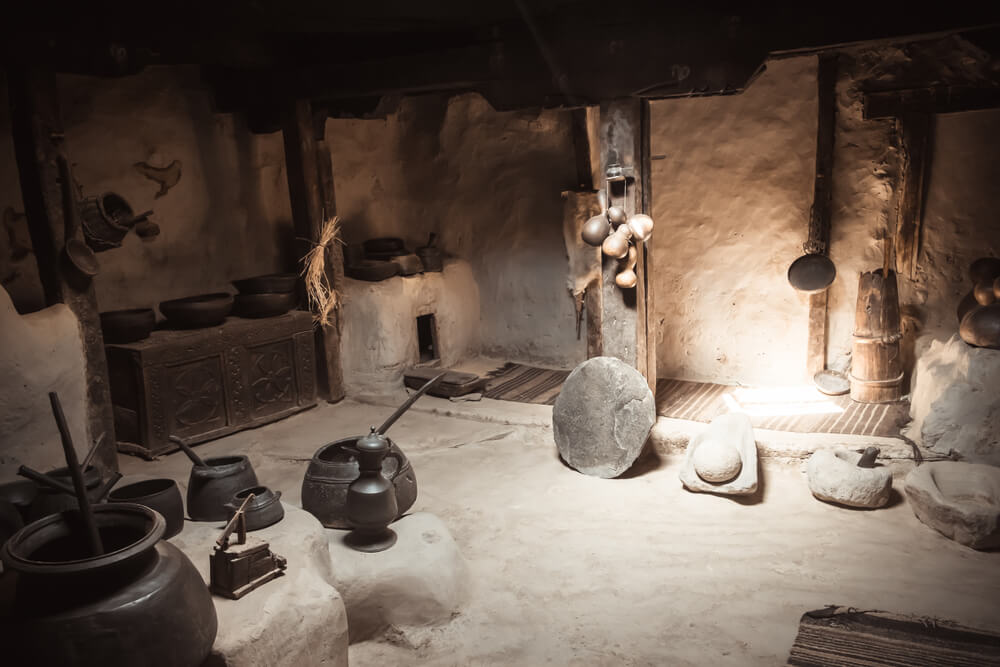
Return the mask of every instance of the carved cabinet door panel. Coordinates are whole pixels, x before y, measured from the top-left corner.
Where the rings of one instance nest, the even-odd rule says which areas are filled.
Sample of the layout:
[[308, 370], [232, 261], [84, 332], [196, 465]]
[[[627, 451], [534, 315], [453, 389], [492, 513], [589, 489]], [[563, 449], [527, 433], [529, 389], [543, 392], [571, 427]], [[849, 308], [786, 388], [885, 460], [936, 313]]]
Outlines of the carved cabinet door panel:
[[226, 427], [229, 422], [227, 414], [222, 355], [218, 354], [203, 358], [172, 365], [166, 365], [164, 369], [166, 394], [163, 398], [167, 408], [167, 420], [169, 434], [185, 437], [206, 433]]
[[246, 385], [250, 399], [250, 419], [255, 420], [277, 413], [296, 408], [298, 400], [297, 373], [294, 361], [295, 359], [293, 341], [289, 338], [284, 340], [247, 347], [247, 363], [244, 372], [247, 379]]

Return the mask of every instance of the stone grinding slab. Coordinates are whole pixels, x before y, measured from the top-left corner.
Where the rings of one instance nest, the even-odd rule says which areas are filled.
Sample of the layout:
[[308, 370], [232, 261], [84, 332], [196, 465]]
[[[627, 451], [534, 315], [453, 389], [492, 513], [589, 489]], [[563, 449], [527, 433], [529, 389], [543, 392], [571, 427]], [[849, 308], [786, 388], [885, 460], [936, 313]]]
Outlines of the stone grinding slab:
[[[751, 495], [757, 491], [758, 477], [757, 450], [750, 418], [742, 413], [731, 413], [717, 416], [703, 431], [692, 438], [685, 452], [685, 459], [679, 477], [684, 487], [691, 491], [715, 493], [729, 495]], [[733, 480], [722, 483], [714, 483], [703, 480], [696, 472], [694, 466], [694, 454], [701, 445], [711, 440], [732, 444], [739, 452], [742, 464], [739, 474]]]
[[629, 469], [641, 452], [656, 418], [654, 397], [644, 377], [635, 369], [613, 357], [595, 357], [580, 364], [571, 372], [554, 404], [552, 418], [554, 438], [560, 455], [567, 464], [582, 473], [603, 478], [614, 478]]

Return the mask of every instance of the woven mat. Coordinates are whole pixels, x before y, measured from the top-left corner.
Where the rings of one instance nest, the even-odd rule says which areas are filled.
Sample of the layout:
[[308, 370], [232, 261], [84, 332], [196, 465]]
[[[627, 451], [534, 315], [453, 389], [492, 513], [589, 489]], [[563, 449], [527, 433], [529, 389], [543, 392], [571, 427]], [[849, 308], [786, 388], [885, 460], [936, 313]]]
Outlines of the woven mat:
[[909, 421], [909, 403], [905, 401], [882, 404], [863, 404], [852, 401], [848, 395], [828, 396], [813, 388], [792, 388], [760, 389], [676, 380], [661, 380], [657, 385], [656, 405], [658, 414], [672, 418], [708, 422], [714, 417], [728, 412], [741, 411], [749, 415], [755, 428], [804, 433], [827, 433], [895, 437], [899, 435], [901, 426]]
[[570, 371], [555, 370], [540, 368], [514, 363], [508, 363], [488, 374], [489, 379], [483, 395], [487, 398], [519, 402], [550, 405], [554, 404], [564, 382]]
[[859, 611], [841, 607], [832, 607], [805, 613], [801, 618], [798, 631], [787, 664], [800, 667], [977, 667], [1000, 665], [1000, 635], [965, 627], [948, 621], [903, 616], [877, 611]]

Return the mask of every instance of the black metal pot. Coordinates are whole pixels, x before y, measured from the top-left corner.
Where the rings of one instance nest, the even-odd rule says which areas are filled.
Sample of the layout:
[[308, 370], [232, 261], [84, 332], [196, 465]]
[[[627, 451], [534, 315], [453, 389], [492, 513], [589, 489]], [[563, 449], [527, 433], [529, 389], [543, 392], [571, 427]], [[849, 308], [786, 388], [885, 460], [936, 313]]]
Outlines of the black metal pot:
[[100, 314], [100, 319], [104, 343], [120, 344], [133, 342], [145, 339], [149, 336], [155, 325], [155, 312], [150, 308], [141, 308], [104, 312]]
[[281, 491], [275, 492], [264, 486], [257, 486], [241, 490], [236, 493], [226, 507], [228, 515], [227, 520], [231, 519], [249, 495], [253, 494], [254, 498], [244, 510], [247, 531], [262, 529], [278, 522], [284, 517], [284, 510], [280, 501]]
[[191, 470], [187, 492], [187, 510], [191, 519], [197, 521], [225, 521], [229, 515], [226, 505], [238, 491], [252, 487], [258, 486], [258, 480], [248, 458], [244, 454], [231, 456], [213, 457], [205, 459], [205, 466], [194, 465]]
[[115, 488], [109, 495], [109, 502], [116, 503], [132, 503], [141, 505], [157, 511], [163, 516], [166, 522], [166, 527], [163, 539], [169, 539], [182, 531], [184, 526], [184, 507], [178, 484], [172, 479], [163, 478], [139, 481]]
[[166, 521], [154, 510], [135, 504], [107, 504], [92, 507], [106, 554], [93, 557], [72, 512], [48, 516], [21, 529], [0, 549], [0, 559], [15, 574], [4, 582], [11, 594], [0, 596], [0, 643], [4, 648], [5, 663], [20, 665], [71, 665], [101, 667], [133, 666], [170, 667], [201, 664], [210, 652], [217, 632], [217, 618], [212, 598], [199, 572], [180, 550], [162, 539]]
[[214, 326], [222, 324], [232, 309], [234, 301], [232, 295], [225, 293], [213, 293], [160, 302], [159, 308], [170, 326], [178, 328], [200, 328]]
[[299, 275], [294, 273], [279, 273], [258, 276], [232, 281], [232, 283], [241, 294], [287, 293], [295, 291]]
[[[27, 511], [28, 521], [34, 521], [65, 510], [79, 508], [75, 496], [44, 486], [39, 486], [37, 495]], [[84, 484], [92, 500], [96, 500], [96, 493], [102, 482], [101, 470], [89, 465], [84, 472]], [[72, 486], [72, 479], [68, 468], [63, 467], [48, 471], [47, 475]]]
[[234, 297], [234, 314], [240, 317], [249, 318], [262, 318], [279, 316], [287, 312], [297, 304], [297, 294], [293, 292], [276, 293], [239, 294]]
[[[351, 527], [348, 521], [346, 507], [348, 487], [359, 475], [358, 453], [354, 445], [361, 435], [335, 441], [323, 446], [316, 452], [307, 468], [302, 485], [302, 507], [319, 519], [325, 527], [347, 529]], [[396, 518], [405, 513], [415, 502], [417, 495], [417, 484], [411, 464], [397, 445], [389, 439], [390, 449], [382, 462], [382, 475], [392, 483], [395, 489], [397, 508]]]

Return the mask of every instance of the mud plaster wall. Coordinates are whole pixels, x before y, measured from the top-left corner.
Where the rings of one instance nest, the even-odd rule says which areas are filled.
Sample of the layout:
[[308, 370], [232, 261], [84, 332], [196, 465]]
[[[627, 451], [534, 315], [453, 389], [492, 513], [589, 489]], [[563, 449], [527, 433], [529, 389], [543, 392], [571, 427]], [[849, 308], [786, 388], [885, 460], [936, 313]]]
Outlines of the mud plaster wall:
[[47, 394], [51, 391], [57, 391], [78, 455], [82, 458], [89, 449], [86, 402], [86, 386], [85, 365], [78, 323], [75, 317], [66, 305], [60, 304], [22, 316], [17, 313], [6, 290], [0, 289], [0, 444], [0, 479], [12, 476], [20, 463], [44, 470], [65, 465], [63, 452]]
[[[651, 154], [666, 157], [652, 162], [656, 306], [660, 332], [657, 343], [659, 377], [752, 384], [801, 383], [804, 378], [808, 302], [787, 285], [787, 266], [802, 253], [813, 192], [816, 119], [815, 57], [770, 61], [766, 72], [739, 96], [653, 102], [651, 116]], [[977, 256], [996, 255], [1000, 249], [998, 158], [994, 138], [1000, 130], [1000, 111], [938, 115], [925, 205], [923, 247], [916, 279], [900, 278], [905, 364], [912, 367], [916, 338], [923, 332], [943, 340], [955, 331], [955, 306], [970, 287], [966, 268]], [[846, 364], [850, 355], [859, 274], [882, 265], [882, 248], [876, 232], [895, 222], [895, 192], [900, 159], [893, 122], [885, 120], [865, 121], [862, 117], [862, 84], [893, 82], [914, 59], [905, 49], [886, 47], [841, 53], [839, 66], [830, 253], [839, 273], [828, 294], [828, 365]], [[941, 61], [964, 56], [950, 43], [943, 43]]]
[[577, 340], [574, 302], [566, 286], [567, 258], [562, 236], [562, 192], [575, 184], [573, 149], [568, 112], [496, 112], [480, 95], [470, 94], [447, 99], [439, 96], [408, 97], [385, 120], [330, 120], [327, 124], [327, 138], [333, 158], [338, 213], [342, 219], [344, 239], [353, 244], [375, 236], [400, 236], [411, 249], [426, 243], [429, 232], [438, 232], [438, 245], [445, 253], [468, 261], [479, 288], [482, 353], [500, 358], [570, 368], [586, 357], [585, 335]]
[[[292, 232], [281, 134], [251, 135], [238, 115], [213, 113], [211, 92], [201, 84], [197, 67], [153, 67], [133, 76], [112, 79], [67, 75], [57, 77], [59, 100], [74, 176], [86, 197], [111, 190], [125, 197], [137, 213], [151, 209], [162, 234], [147, 241], [130, 232], [120, 248], [99, 253], [100, 274], [94, 279], [100, 310], [155, 306], [162, 300], [213, 291], [233, 291], [230, 280], [283, 269]], [[7, 277], [16, 269], [20, 276], [7, 287], [22, 313], [42, 306], [33, 255], [14, 262], [8, 234], [0, 242], [0, 268]], [[0, 209], [10, 206], [22, 212], [9, 129], [7, 103], [2, 104], [0, 127], [6, 130], [0, 138], [0, 156], [9, 157], [0, 168]], [[143, 161], [152, 167], [165, 168], [176, 160], [181, 164], [181, 179], [158, 198], [161, 184], [141, 174], [134, 165]], [[15, 238], [28, 238], [23, 219], [15, 231]]]
[[800, 380], [805, 361], [807, 301], [790, 288], [785, 277], [788, 264], [801, 254], [812, 196], [816, 122], [815, 59], [803, 58], [770, 63], [766, 72], [741, 95], [658, 101], [651, 104], [651, 155], [666, 157], [652, 162], [652, 213], [656, 226], [653, 237], [655, 303], [659, 333], [657, 341], [658, 376], [720, 382], [770, 383]]

